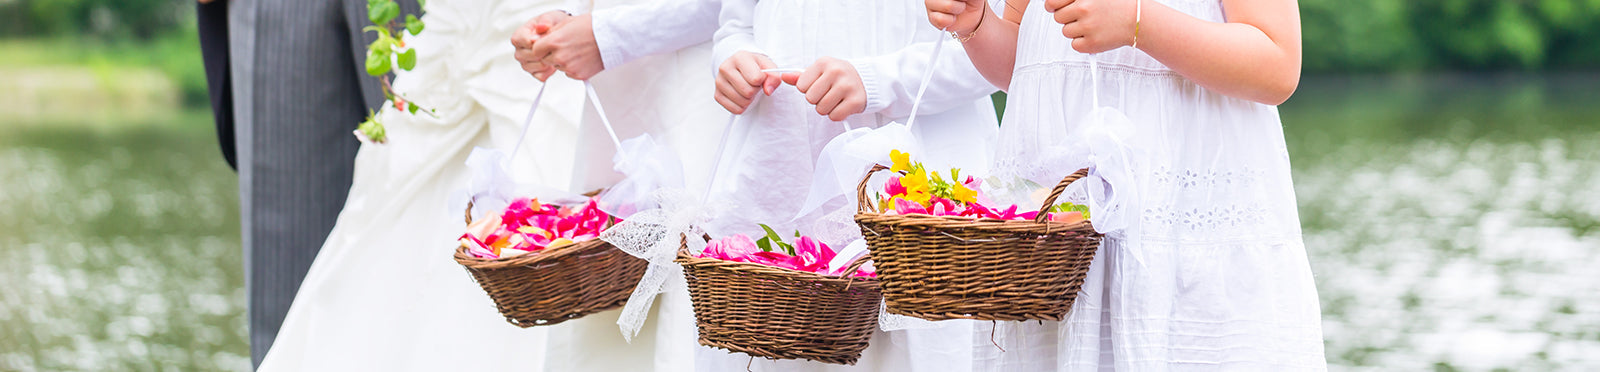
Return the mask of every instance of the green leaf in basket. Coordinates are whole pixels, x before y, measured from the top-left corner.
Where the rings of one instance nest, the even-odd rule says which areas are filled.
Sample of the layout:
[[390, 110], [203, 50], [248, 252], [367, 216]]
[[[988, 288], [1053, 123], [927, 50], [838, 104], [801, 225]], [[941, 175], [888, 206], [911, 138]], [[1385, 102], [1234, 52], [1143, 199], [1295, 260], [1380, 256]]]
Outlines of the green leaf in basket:
[[760, 239], [756, 240], [756, 245], [765, 252], [771, 252], [772, 250], [770, 241], [767, 237], [763, 237]]
[[765, 231], [766, 235], [765, 237], [777, 242], [782, 242], [782, 237], [776, 233], [774, 229], [767, 225], [763, 224], [757, 224]]

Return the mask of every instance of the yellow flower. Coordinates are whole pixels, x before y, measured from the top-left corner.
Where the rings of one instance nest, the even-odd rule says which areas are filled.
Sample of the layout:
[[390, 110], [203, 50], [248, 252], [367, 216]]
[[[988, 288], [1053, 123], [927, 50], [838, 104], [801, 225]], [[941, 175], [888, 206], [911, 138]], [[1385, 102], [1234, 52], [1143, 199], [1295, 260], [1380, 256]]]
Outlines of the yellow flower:
[[893, 172], [910, 172], [913, 168], [909, 158], [911, 154], [897, 150], [891, 150], [891, 157], [892, 165], [890, 170]]
[[975, 203], [976, 201], [977, 192], [958, 183], [953, 183], [952, 198], [955, 201], [963, 203]]
[[930, 199], [930, 188], [926, 174], [919, 170], [913, 170], [905, 176], [901, 178], [901, 184], [907, 190], [903, 198], [926, 206]]

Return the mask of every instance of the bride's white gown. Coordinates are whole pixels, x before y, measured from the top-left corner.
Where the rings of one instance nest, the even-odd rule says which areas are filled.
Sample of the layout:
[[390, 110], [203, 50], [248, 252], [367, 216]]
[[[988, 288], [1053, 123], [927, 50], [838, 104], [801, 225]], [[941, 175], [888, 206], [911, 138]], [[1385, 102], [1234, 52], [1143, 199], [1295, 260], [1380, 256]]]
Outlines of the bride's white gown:
[[[265, 371], [483, 371], [538, 370], [544, 363], [547, 328], [522, 329], [505, 323], [485, 294], [450, 256], [463, 229], [462, 213], [446, 208], [451, 193], [464, 188], [468, 175], [463, 163], [473, 147], [511, 148], [540, 83], [521, 70], [507, 41], [510, 34], [527, 19], [563, 4], [561, 0], [504, 1], [498, 0], [428, 1], [425, 32], [407, 41], [420, 54], [416, 69], [395, 79], [395, 88], [422, 105], [436, 109], [436, 116], [400, 114], [391, 108], [382, 113], [388, 130], [389, 144], [363, 146], [357, 158], [354, 180], [345, 209], [305, 279], [275, 343], [259, 370]], [[561, 188], [570, 182], [582, 97], [581, 83], [553, 77], [525, 147], [516, 160], [513, 174], [521, 181]]]

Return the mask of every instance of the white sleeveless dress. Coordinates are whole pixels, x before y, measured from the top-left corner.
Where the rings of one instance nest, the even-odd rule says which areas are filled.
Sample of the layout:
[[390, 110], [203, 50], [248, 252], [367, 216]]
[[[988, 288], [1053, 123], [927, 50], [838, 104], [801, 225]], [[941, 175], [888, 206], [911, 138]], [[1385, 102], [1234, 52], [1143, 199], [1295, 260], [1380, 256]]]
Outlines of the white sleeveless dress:
[[[482, 290], [451, 257], [463, 228], [462, 211], [446, 207], [452, 194], [465, 188], [469, 174], [464, 162], [474, 147], [510, 149], [540, 83], [521, 70], [506, 39], [525, 20], [560, 5], [558, 1], [453, 0], [427, 2], [425, 32], [407, 42], [418, 50], [417, 68], [393, 81], [397, 90], [437, 112], [436, 116], [399, 114], [391, 107], [379, 113], [385, 120], [390, 143], [363, 146], [357, 157], [353, 184], [345, 208], [305, 279], [261, 371], [516, 371], [539, 370], [545, 359], [546, 328], [522, 329], [506, 323]], [[539, 108], [528, 142], [539, 151], [521, 151], [512, 172], [519, 181], [560, 188], [569, 180], [582, 99], [580, 83], [554, 77]]]
[[[1276, 107], [1217, 94], [1192, 82], [1135, 48], [1121, 48], [1097, 55], [1100, 103], [1123, 111], [1133, 123], [1128, 145], [1145, 149], [1139, 203], [1136, 233], [1126, 239], [1108, 239], [1100, 248], [1066, 322], [999, 323], [995, 340], [1006, 352], [986, 343], [978, 345], [980, 369], [1001, 371], [1164, 370], [1325, 370], [1319, 304], [1300, 231], [1288, 156]], [[1016, 62], [993, 171], [1002, 176], [1017, 176], [1049, 184], [1074, 171], [1038, 161], [1049, 146], [1062, 142], [1093, 108], [1089, 56], [1075, 51], [1038, 0], [1026, 12], [1019, 35]], [[1154, 0], [1204, 20], [1222, 22], [1224, 12], [1218, 0]]]

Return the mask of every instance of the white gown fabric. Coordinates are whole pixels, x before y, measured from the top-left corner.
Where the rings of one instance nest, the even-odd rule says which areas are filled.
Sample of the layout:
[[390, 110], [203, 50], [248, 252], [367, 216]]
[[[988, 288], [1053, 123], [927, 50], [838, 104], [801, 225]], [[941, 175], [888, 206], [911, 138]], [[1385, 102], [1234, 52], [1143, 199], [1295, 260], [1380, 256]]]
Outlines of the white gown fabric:
[[[714, 0], [603, 0], [592, 3], [596, 37], [607, 69], [591, 78], [601, 106], [622, 141], [645, 133], [676, 151], [684, 168], [683, 180], [691, 191], [705, 188], [717, 139], [730, 115], [712, 100], [713, 82], [705, 77], [704, 65], [710, 58], [710, 29], [703, 25], [714, 21], [714, 9], [704, 3]], [[692, 307], [683, 277], [668, 278], [651, 314], [631, 343], [624, 339], [617, 323], [621, 310], [606, 311], [551, 326], [545, 371], [691, 371], [694, 367], [694, 355], [698, 345]], [[623, 178], [613, 170], [614, 145], [601, 123], [592, 104], [584, 109], [570, 190], [579, 192], [609, 187]], [[587, 4], [568, 5], [568, 10], [577, 13], [589, 11]]]
[[[980, 344], [978, 362], [987, 371], [1171, 370], [1325, 370], [1318, 299], [1301, 236], [1287, 152], [1276, 107], [1221, 95], [1199, 86], [1136, 49], [1122, 48], [1098, 55], [1100, 104], [1122, 110], [1133, 122], [1127, 144], [1144, 150], [1139, 205], [1138, 232], [1120, 239], [1109, 239], [1101, 246], [1066, 322], [1002, 322], [995, 331], [1000, 348]], [[1092, 108], [1089, 56], [1074, 51], [1040, 1], [1031, 2], [1021, 27], [1016, 62], [994, 170], [998, 176], [1021, 176], [1049, 186], [1074, 170], [1038, 161], [1052, 144], [1063, 142]], [[1223, 22], [1223, 10], [1218, 0], [1155, 0], [1203, 20]]]
[[[436, 116], [401, 114], [390, 108], [381, 112], [388, 130], [389, 144], [363, 146], [356, 160], [354, 180], [347, 204], [303, 283], [261, 371], [495, 371], [538, 370], [544, 361], [546, 328], [522, 329], [506, 323], [480, 288], [451, 257], [464, 227], [461, 211], [447, 210], [449, 196], [464, 188], [469, 175], [464, 163], [474, 146], [510, 149], [540, 83], [521, 70], [505, 40], [523, 21], [559, 5], [557, 1], [455, 0], [428, 2], [424, 18], [428, 26], [422, 34], [407, 41], [420, 55], [416, 69], [395, 79], [395, 88], [424, 106], [436, 109]], [[519, 181], [559, 187], [568, 183], [581, 101], [581, 83], [557, 78], [547, 90], [525, 148], [514, 162], [512, 173]]]
[[[781, 85], [773, 96], [761, 96], [732, 129], [715, 186], [720, 199], [731, 202], [734, 213], [718, 217], [711, 235], [739, 233], [755, 236], [762, 230], [755, 223], [766, 223], [781, 231], [809, 231], [816, 221], [842, 205], [832, 205], [803, 218], [795, 218], [810, 189], [816, 158], [830, 139], [850, 128], [875, 127], [907, 118], [936, 41], [949, 39], [928, 24], [921, 1], [795, 0], [723, 0], [712, 67], [742, 49], [767, 55], [781, 68], [805, 68], [824, 55], [851, 61], [864, 81], [869, 99], [864, 113], [851, 116], [846, 123], [833, 122], [818, 114], [794, 86]], [[995, 90], [974, 69], [961, 48], [948, 44], [943, 51], [914, 128], [925, 148], [941, 148], [939, 153], [916, 154], [924, 161], [981, 173], [987, 163], [997, 124], [988, 95]], [[972, 365], [974, 333], [972, 321], [946, 321], [936, 328], [875, 332], [869, 347], [854, 367], [806, 361], [753, 359], [745, 354], [701, 347], [695, 368], [704, 371], [729, 371], [750, 369], [756, 371], [964, 371]], [[845, 242], [827, 242], [839, 250]]]

